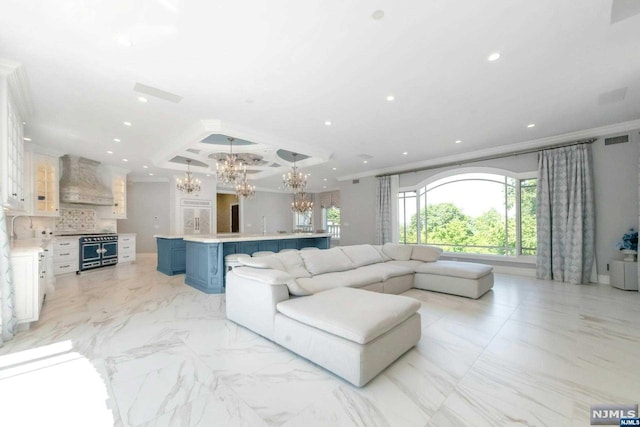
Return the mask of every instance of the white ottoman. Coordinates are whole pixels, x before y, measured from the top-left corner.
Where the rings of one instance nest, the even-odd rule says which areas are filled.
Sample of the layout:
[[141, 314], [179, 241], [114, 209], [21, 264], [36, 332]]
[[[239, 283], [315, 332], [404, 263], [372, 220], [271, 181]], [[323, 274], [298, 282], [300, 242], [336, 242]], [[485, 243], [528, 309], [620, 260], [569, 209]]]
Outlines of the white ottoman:
[[336, 288], [309, 296], [286, 300], [277, 304], [278, 313], [275, 317], [274, 340], [279, 344], [321, 366], [359, 387], [364, 385], [417, 343], [421, 335], [420, 317], [417, 311], [420, 307], [420, 303], [414, 299], [402, 296], [385, 294], [350, 288]]
[[426, 262], [422, 264], [415, 269], [416, 273], [414, 277], [414, 287], [419, 289], [439, 292], [462, 296], [475, 299], [479, 298], [487, 292], [493, 287], [494, 278], [492, 273], [493, 267], [485, 264], [453, 261], [439, 261], [433, 262]]

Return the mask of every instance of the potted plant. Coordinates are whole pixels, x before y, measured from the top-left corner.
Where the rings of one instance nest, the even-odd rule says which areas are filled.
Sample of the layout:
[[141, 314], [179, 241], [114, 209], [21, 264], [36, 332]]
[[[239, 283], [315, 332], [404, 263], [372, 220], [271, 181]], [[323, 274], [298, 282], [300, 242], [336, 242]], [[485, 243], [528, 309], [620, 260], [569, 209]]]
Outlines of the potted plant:
[[625, 256], [623, 261], [634, 261], [637, 253], [638, 241], [638, 232], [632, 228], [622, 236], [622, 240], [618, 242], [616, 246]]

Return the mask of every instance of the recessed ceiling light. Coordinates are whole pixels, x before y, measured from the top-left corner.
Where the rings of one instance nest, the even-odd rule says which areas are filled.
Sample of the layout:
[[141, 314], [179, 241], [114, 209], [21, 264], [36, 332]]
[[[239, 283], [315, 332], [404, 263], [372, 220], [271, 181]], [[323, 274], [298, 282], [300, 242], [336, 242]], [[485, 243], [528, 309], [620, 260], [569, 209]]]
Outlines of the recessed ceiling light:
[[115, 142], [119, 142], [122, 141], [118, 138], [114, 138], [113, 141]]
[[206, 177], [210, 177], [211, 175], [210, 174], [206, 174]]
[[529, 125], [528, 123], [527, 128], [531, 128], [535, 127], [535, 124], [533, 123], [530, 124]]
[[326, 189], [328, 187], [324, 186], [323, 185], [323, 189]]
[[382, 10], [377, 10], [372, 13], [371, 18], [374, 20], [380, 20], [384, 18], [385, 14], [386, 13]]
[[117, 41], [121, 46], [128, 47], [132, 47], [133, 44], [130, 38], [126, 36], [122, 35], [120, 36], [118, 36]]
[[332, 122], [327, 120], [326, 122], [325, 120], [324, 124], [327, 126], [331, 126], [332, 124]]
[[496, 52], [495, 52], [491, 54], [487, 57], [488, 61], [495, 61], [499, 59], [501, 55], [500, 53]]
[[462, 142], [461, 140], [456, 140], [455, 143], [458, 144]]
[[124, 158], [123, 157], [122, 161], [127, 162], [128, 162], [128, 159]]
[[26, 141], [32, 141], [32, 139], [28, 137], [23, 137], [23, 140]]
[[409, 153], [406, 151], [401, 154], [405, 155], [408, 155]]
[[122, 123], [126, 126], [131, 126], [132, 124], [131, 122], [125, 121]]
[[363, 163], [366, 164], [368, 163], [368, 160], [363, 160]]
[[386, 95], [386, 100], [390, 102], [395, 100], [395, 99], [394, 95], [388, 95], [387, 97]]
[[113, 151], [109, 150], [107, 150], [106, 153], [109, 154], [113, 154]]
[[150, 176], [151, 176], [155, 175], [152, 173], [147, 174]]
[[148, 169], [148, 166], [147, 165], [143, 165], [144, 170], [145, 169]]
[[22, 124], [25, 125], [27, 124], [26, 121], [22, 121]]
[[327, 182], [325, 181], [329, 180], [327, 178], [323, 178], [323, 181]]
[[137, 98], [140, 102], [145, 103], [149, 102], [148, 101], [147, 98], [143, 97], [144, 96], [140, 96]]

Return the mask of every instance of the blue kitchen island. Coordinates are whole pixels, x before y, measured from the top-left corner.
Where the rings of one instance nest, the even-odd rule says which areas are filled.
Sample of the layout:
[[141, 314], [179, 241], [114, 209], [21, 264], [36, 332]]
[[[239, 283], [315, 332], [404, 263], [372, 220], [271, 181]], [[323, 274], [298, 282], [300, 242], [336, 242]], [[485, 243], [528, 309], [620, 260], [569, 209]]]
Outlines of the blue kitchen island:
[[[301, 249], [307, 247], [315, 247], [327, 250], [330, 246], [330, 234], [301, 233], [262, 235], [237, 234], [174, 236], [157, 235], [158, 247], [158, 270], [167, 274], [177, 274], [176, 266], [185, 265], [186, 274], [185, 283], [206, 293], [224, 293], [225, 285], [225, 274], [224, 257], [231, 254], [242, 253], [251, 255], [259, 251], [267, 251], [278, 252], [283, 249]], [[185, 264], [181, 264], [180, 253], [184, 253]], [[166, 254], [167, 250], [174, 250], [170, 254]], [[166, 249], [162, 254], [161, 249]], [[182, 246], [184, 242], [185, 251]]]

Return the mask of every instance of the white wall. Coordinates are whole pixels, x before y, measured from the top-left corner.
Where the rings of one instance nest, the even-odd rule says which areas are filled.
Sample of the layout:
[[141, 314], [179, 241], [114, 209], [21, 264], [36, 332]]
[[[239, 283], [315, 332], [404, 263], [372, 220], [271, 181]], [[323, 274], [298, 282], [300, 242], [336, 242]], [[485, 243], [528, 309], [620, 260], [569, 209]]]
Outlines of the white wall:
[[275, 233], [281, 230], [291, 232], [293, 228], [293, 214], [291, 210], [292, 195], [285, 193], [262, 192], [258, 191], [253, 199], [245, 199], [241, 201], [241, 221], [244, 226], [243, 232], [251, 234], [262, 233], [262, 218], [264, 215], [266, 222], [266, 229], [267, 233]]
[[[592, 144], [596, 216], [596, 253], [598, 273], [602, 275], [608, 274], [606, 266], [609, 260], [623, 258], [615, 246], [627, 229], [632, 227], [638, 230], [638, 163], [640, 154], [638, 130], [630, 133], [630, 143], [605, 146], [603, 137]], [[375, 199], [376, 181], [374, 177], [360, 178], [360, 184], [352, 184], [351, 181], [341, 183], [342, 245], [348, 245], [375, 242]], [[400, 175], [400, 188], [414, 186], [431, 176], [449, 170], [472, 166], [480, 166], [504, 169], [519, 173], [537, 170], [537, 153], [511, 157], [405, 174]]]
[[136, 253], [155, 253], [157, 248], [154, 234], [160, 233], [165, 234], [170, 232], [170, 207], [168, 202], [170, 195], [169, 182], [130, 182], [127, 187], [127, 220], [118, 220], [118, 233], [124, 233], [129, 232], [137, 234], [136, 241]]
[[351, 181], [341, 182], [339, 186], [340, 196], [341, 231], [340, 246], [366, 243], [375, 244], [375, 231], [376, 199], [375, 194], [377, 181], [375, 177], [367, 177], [359, 179], [359, 183], [355, 184]]

